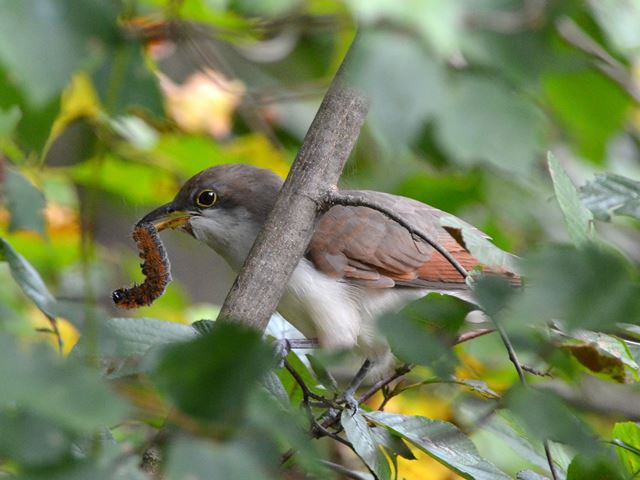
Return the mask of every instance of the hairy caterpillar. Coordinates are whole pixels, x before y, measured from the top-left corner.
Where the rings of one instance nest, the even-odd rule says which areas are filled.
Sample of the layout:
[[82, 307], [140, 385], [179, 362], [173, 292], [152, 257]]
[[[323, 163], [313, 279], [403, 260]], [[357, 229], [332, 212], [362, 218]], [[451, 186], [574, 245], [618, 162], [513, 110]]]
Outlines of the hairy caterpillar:
[[140, 265], [146, 280], [141, 284], [135, 284], [130, 288], [123, 288], [115, 290], [112, 295], [113, 302], [121, 308], [130, 309], [149, 305], [164, 293], [166, 287], [171, 280], [170, 265], [165, 249], [161, 241], [155, 226], [150, 223], [136, 224], [132, 234], [138, 248], [140, 258], [145, 261]]

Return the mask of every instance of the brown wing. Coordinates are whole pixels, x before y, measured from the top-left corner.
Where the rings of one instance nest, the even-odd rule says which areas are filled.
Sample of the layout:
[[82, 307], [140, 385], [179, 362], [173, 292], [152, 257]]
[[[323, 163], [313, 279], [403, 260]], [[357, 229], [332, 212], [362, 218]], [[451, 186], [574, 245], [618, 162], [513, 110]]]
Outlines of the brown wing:
[[[465, 287], [464, 277], [443, 256], [427, 243], [414, 238], [401, 226], [378, 211], [365, 207], [353, 207], [335, 206], [320, 218], [306, 255], [317, 268], [330, 276], [359, 283], [375, 288], [390, 288], [397, 285], [421, 288], [448, 289], [459, 289]], [[440, 218], [446, 213], [411, 199], [378, 192], [356, 192], [393, 211], [412, 225], [440, 243], [468, 271], [481, 264], [464, 246], [461, 238], [456, 238], [440, 225]]]

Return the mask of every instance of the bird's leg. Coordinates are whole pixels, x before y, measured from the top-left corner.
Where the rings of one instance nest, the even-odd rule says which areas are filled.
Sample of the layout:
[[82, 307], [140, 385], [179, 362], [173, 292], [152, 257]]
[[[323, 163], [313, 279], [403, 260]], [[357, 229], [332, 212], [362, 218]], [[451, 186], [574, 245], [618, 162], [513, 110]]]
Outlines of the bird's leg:
[[280, 369], [283, 365], [283, 361], [292, 349], [312, 349], [320, 347], [317, 339], [298, 338], [294, 339], [281, 338], [275, 341], [275, 351], [278, 367]]
[[358, 403], [354, 396], [357, 390], [369, 372], [373, 364], [372, 360], [366, 359], [343, 393], [337, 398], [338, 403], [343, 402], [355, 412], [357, 411]]

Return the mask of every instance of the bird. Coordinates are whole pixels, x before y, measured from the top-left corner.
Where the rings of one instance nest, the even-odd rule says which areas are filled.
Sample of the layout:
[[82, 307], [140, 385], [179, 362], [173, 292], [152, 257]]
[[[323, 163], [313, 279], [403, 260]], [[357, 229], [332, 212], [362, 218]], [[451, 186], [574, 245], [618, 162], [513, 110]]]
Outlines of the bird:
[[[317, 339], [321, 347], [335, 350], [356, 348], [383, 371], [394, 361], [387, 343], [377, 331], [376, 322], [384, 314], [398, 311], [411, 302], [432, 293], [448, 294], [474, 304], [473, 294], [463, 275], [440, 253], [383, 213], [369, 207], [335, 205], [319, 216], [308, 248], [292, 274], [278, 306], [278, 312], [308, 339]], [[236, 273], [240, 270], [283, 184], [283, 180], [270, 170], [244, 164], [223, 164], [206, 169], [186, 181], [172, 201], [148, 213], [139, 223], [152, 223], [158, 231], [169, 228], [181, 230], [207, 245], [220, 255]], [[488, 236], [453, 215], [413, 199], [382, 192], [362, 190], [356, 192], [359, 197], [374, 201], [437, 241], [466, 270], [482, 267], [482, 263], [470, 252], [459, 233], [441, 223], [442, 218], [453, 218], [457, 224], [488, 240]], [[509, 271], [499, 271], [501, 275], [517, 280], [517, 275]]]

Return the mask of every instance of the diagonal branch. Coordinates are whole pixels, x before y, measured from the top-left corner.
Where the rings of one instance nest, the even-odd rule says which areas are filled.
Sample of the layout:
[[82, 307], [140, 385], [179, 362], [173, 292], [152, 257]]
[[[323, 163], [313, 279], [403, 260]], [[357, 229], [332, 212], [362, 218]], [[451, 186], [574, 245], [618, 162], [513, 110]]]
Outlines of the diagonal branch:
[[368, 109], [368, 101], [362, 93], [349, 84], [349, 61], [357, 44], [355, 40], [335, 77], [312, 123], [274, 206], [256, 240], [222, 307], [219, 318], [225, 320], [234, 320], [263, 331], [276, 308], [292, 273], [304, 253], [312, 235], [320, 201], [326, 191], [335, 187], [350, 153], [356, 141]]

